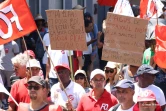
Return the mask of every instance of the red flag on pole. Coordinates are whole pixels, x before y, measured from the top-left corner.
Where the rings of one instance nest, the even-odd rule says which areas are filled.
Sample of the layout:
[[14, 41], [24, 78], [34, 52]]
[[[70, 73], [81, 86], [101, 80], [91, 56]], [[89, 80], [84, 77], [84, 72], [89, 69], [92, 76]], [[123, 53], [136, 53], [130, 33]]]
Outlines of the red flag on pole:
[[28, 6], [26, 2], [26, 0], [6, 0], [0, 4], [0, 45], [11, 41], [21, 37], [35, 30], [36, 29], [36, 25], [30, 11]]
[[166, 68], [166, 26], [158, 26], [160, 25], [156, 26], [155, 30], [156, 38], [156, 46], [155, 51], [154, 60], [157, 65], [162, 68]]
[[115, 6], [115, 5], [117, 1], [118, 0], [99, 0], [97, 1], [99, 5], [104, 6]]
[[141, 0], [140, 3], [140, 18], [150, 19], [151, 18], [156, 18], [156, 12], [159, 18], [160, 15], [161, 17], [162, 12], [163, 14], [162, 8], [164, 7], [163, 3], [159, 0]]

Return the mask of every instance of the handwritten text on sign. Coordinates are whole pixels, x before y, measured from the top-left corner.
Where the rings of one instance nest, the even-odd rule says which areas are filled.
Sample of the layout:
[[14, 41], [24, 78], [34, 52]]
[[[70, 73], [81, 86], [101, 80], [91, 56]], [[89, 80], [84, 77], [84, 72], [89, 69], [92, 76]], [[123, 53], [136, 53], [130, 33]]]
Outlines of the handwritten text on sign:
[[82, 51], [87, 49], [86, 41], [86, 37], [84, 25], [83, 18], [83, 12], [79, 10], [47, 10], [46, 13], [47, 13], [48, 23], [49, 31], [51, 46], [52, 49], [63, 50], [78, 50]]
[[142, 19], [125, 16], [109, 13], [107, 14], [106, 27], [106, 32], [105, 36], [103, 52], [102, 57], [103, 60], [113, 61], [115, 62], [124, 63], [137, 66], [141, 65], [142, 61], [142, 56], [143, 54], [145, 37], [148, 21]]

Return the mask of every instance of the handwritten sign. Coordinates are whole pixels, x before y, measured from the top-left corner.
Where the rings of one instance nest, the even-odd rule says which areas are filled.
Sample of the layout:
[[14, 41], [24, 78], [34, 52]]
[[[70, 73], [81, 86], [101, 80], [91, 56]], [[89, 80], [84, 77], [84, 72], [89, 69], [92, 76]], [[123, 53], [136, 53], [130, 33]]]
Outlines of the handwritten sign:
[[78, 50], [82, 51], [87, 50], [86, 40], [86, 36], [84, 24], [83, 15], [83, 11], [79, 10], [47, 10], [46, 13], [47, 13], [48, 23], [49, 33], [50, 37], [51, 47], [52, 49], [61, 50]]
[[107, 15], [106, 26], [106, 30], [104, 44], [102, 56], [103, 61], [104, 60], [111, 61], [128, 64], [130, 65], [134, 65], [138, 66], [142, 64], [142, 58], [143, 52], [145, 45], [145, 36], [147, 28], [148, 21], [147, 20], [131, 17], [119, 15], [111, 13], [108, 13]]

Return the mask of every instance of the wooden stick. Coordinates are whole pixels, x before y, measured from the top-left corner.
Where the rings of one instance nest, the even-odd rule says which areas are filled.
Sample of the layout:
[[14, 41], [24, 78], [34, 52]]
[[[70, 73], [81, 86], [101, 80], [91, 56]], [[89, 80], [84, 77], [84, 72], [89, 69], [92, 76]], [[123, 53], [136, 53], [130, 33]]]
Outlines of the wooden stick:
[[[29, 60], [30, 58], [27, 51], [27, 47], [24, 37], [21, 38], [23, 38], [23, 42], [26, 50], [26, 53], [28, 57], [28, 62], [30, 70], [30, 75], [32, 78], [32, 70], [31, 69]], [[29, 79], [29, 78], [28, 77], [28, 79]]]
[[[44, 49], [48, 55], [48, 56], [50, 59], [51, 63], [53, 66], [54, 68], [55, 66], [51, 58], [49, 52], [48, 54], [48, 50], [47, 50], [45, 45], [40, 34], [38, 28], [37, 30], [38, 34], [41, 41], [43, 45]], [[64, 90], [66, 97], [67, 95], [68, 101], [70, 101], [70, 100], [64, 87], [64, 85], [63, 85], [61, 80], [58, 74], [57, 75], [57, 71], [55, 74], [56, 74], [61, 85], [63, 90]], [[72, 111], [74, 111], [74, 108], [72, 108]], [[72, 105], [72, 107], [73, 107], [73, 106]]]
[[72, 64], [71, 51], [69, 49], [69, 61], [70, 65], [71, 75], [72, 80], [74, 80], [73, 68], [72, 65], [74, 64]]

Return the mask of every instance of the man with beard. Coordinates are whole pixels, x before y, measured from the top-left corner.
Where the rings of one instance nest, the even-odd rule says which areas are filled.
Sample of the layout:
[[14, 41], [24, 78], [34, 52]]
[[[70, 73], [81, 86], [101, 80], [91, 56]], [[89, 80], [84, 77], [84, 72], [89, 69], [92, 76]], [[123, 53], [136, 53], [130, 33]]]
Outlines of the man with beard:
[[137, 104], [134, 106], [133, 111], [162, 111], [162, 110], [159, 104], [157, 103], [156, 98], [154, 94], [151, 90], [145, 90], [144, 92], [140, 93], [138, 97]]
[[124, 79], [120, 81], [116, 84], [117, 85], [113, 87], [113, 90], [116, 90], [116, 96], [119, 102], [120, 103], [116, 105], [109, 110], [110, 111], [133, 111], [133, 108], [135, 104], [133, 100], [133, 96], [135, 92], [134, 91], [134, 87], [135, 89], [133, 82], [129, 80], [125, 79]]
[[104, 73], [105, 72], [99, 69], [96, 69], [91, 72], [90, 81], [91, 86], [92, 84], [93, 89], [88, 93], [82, 96], [82, 97], [78, 105], [77, 110], [78, 111], [108, 111], [108, 109], [109, 109], [113, 106], [117, 104], [117, 99], [111, 94], [104, 89], [105, 81], [106, 83], [106, 78]]
[[27, 89], [28, 89], [28, 93], [30, 97], [30, 103], [20, 103], [17, 111], [62, 111], [61, 107], [58, 105], [50, 105], [46, 102], [45, 102], [43, 97], [44, 97], [47, 91], [46, 87], [46, 83], [43, 78], [42, 78], [39, 76], [34, 76], [29, 79]]

